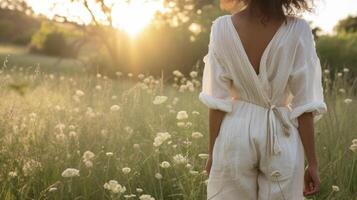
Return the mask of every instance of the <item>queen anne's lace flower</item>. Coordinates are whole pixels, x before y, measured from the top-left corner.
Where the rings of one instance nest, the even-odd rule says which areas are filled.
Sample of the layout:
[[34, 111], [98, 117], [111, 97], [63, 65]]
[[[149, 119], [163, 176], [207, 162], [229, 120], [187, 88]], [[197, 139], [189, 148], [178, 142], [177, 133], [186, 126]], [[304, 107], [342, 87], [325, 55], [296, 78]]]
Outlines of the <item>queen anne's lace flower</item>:
[[173, 156], [174, 163], [177, 164], [183, 164], [187, 163], [187, 158], [185, 157], [181, 154], [175, 154], [177, 155]]
[[204, 137], [203, 136], [203, 134], [199, 132], [193, 132], [192, 134], [192, 138], [197, 139]]
[[32, 160], [28, 160], [24, 165], [22, 169], [23, 169], [23, 172], [25, 176], [29, 176], [36, 172], [36, 171], [41, 169], [42, 166], [40, 162], [36, 161], [31, 159]]
[[169, 168], [171, 166], [169, 162], [168, 161], [164, 161], [159, 165], [163, 168]]
[[170, 138], [171, 138], [171, 135], [167, 132], [158, 132], [155, 138], [154, 139], [153, 145], [156, 147], [160, 146], [161, 144]]
[[131, 168], [127, 167], [123, 167], [125, 168], [122, 168], [122, 172], [125, 174], [129, 174], [131, 172]]
[[110, 108], [111, 111], [118, 111], [120, 108], [120, 106], [116, 105], [112, 105]]
[[80, 171], [74, 168], [67, 168], [67, 169], [63, 171], [61, 175], [62, 175], [62, 177], [66, 178], [70, 178], [78, 176], [80, 176], [79, 172]]
[[179, 120], [184, 120], [188, 118], [188, 115], [186, 111], [179, 111], [177, 114], [176, 118]]
[[153, 99], [153, 104], [158, 105], [164, 103], [166, 100], [167, 102], [168, 97], [166, 96], [156, 96], [154, 100]]
[[338, 186], [334, 185], [332, 185], [332, 189], [334, 192], [338, 192], [340, 190]]
[[152, 195], [145, 194], [142, 195], [138, 198], [141, 200], [154, 200], [156, 199], [151, 196]]
[[121, 185], [115, 180], [112, 180], [108, 181], [108, 182], [104, 184], [104, 189], [108, 190], [113, 193], [117, 194], [118, 193], [124, 193], [126, 191], [126, 187]]
[[158, 173], [156, 173], [155, 176], [155, 178], [160, 179], [164, 178], [163, 177], [162, 174]]

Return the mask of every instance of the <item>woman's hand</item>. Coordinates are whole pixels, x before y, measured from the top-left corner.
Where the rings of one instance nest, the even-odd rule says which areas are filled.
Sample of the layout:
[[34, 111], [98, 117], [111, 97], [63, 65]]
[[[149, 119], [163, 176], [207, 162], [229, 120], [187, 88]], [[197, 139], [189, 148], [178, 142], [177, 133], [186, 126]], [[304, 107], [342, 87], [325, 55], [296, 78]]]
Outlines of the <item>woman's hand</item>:
[[212, 155], [209, 155], [209, 156], [206, 163], [205, 169], [206, 171], [208, 176], [209, 176], [212, 164]]
[[315, 194], [319, 192], [320, 190], [320, 180], [319, 176], [318, 167], [314, 166], [309, 166], [305, 169], [304, 182], [304, 190], [303, 192], [304, 196], [310, 196]]

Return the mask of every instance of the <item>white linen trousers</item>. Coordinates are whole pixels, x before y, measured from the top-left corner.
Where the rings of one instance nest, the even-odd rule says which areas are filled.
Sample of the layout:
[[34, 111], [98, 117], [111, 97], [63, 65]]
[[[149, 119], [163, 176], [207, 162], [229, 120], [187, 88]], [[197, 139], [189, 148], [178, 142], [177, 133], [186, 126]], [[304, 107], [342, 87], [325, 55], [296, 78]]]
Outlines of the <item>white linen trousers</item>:
[[248, 58], [238, 34], [233, 24], [232, 15], [225, 15], [217, 18], [212, 24], [208, 52], [204, 59], [205, 66], [202, 81], [202, 90], [199, 95], [199, 99], [210, 108], [227, 112], [222, 122], [219, 133], [215, 141], [212, 157], [213, 161], [207, 185], [207, 200], [303, 200], [304, 154], [304, 149], [297, 129], [298, 127], [297, 117], [306, 112], [313, 112], [314, 122], [318, 121], [327, 110], [324, 100], [321, 78], [321, 66], [316, 51], [311, 29], [305, 20], [295, 17], [288, 17], [287, 22], [281, 25], [264, 51], [259, 65], [259, 74], [256, 73]]

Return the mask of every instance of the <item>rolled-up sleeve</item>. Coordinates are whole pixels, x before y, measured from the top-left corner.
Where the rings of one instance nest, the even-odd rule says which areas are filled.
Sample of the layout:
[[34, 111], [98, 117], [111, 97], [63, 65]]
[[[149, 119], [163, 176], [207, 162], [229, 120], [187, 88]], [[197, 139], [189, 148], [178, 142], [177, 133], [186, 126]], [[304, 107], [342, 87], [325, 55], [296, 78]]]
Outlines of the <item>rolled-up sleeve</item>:
[[216, 52], [214, 41], [213, 27], [212, 25], [210, 37], [210, 41], [208, 47], [208, 52], [203, 59], [205, 65], [204, 66], [202, 81], [202, 89], [199, 94], [199, 98], [201, 102], [205, 104], [208, 108], [215, 109], [227, 112], [231, 112], [233, 107], [232, 103], [231, 90], [232, 81], [227, 69], [224, 65], [222, 61], [219, 57]]
[[317, 55], [314, 41], [311, 29], [306, 23], [304, 29], [305, 29], [302, 33], [297, 45], [295, 53], [294, 64], [290, 77], [289, 82], [289, 87], [293, 97], [291, 104], [292, 110], [290, 114], [290, 118], [294, 126], [298, 127], [298, 122], [297, 118], [302, 114], [306, 112], [312, 112], [313, 114], [314, 124], [318, 121], [327, 110], [326, 104], [324, 100], [324, 96], [323, 92], [321, 66], [320, 61]]

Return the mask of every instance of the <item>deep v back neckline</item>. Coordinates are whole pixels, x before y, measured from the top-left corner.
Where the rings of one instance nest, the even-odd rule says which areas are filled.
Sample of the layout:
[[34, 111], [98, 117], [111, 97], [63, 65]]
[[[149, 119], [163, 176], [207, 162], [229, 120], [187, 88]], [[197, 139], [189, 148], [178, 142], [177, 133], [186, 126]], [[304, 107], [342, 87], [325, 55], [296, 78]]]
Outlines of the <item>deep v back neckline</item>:
[[258, 69], [258, 73], [257, 73], [248, 56], [240, 37], [238, 32], [234, 24], [233, 19], [233, 15], [227, 15], [228, 20], [233, 32], [235, 32], [235, 37], [237, 40], [238, 45], [243, 55], [243, 58], [250, 69], [257, 78], [259, 78], [262, 74], [262, 67], [264, 59], [266, 59], [267, 54], [270, 48], [274, 42], [278, 37], [280, 34], [280, 33], [285, 26], [285, 22], [282, 22], [279, 27], [276, 31], [263, 51], [263, 52], [260, 59]]

